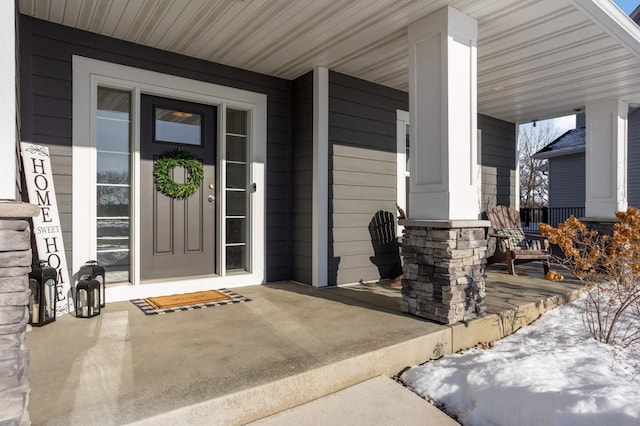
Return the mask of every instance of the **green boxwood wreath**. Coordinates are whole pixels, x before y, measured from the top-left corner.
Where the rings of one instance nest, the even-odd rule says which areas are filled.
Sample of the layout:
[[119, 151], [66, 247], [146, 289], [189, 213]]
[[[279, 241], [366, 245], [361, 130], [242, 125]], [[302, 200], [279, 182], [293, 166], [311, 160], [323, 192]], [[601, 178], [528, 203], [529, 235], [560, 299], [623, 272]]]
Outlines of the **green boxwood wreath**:
[[[161, 192], [166, 195], [173, 198], [185, 198], [195, 193], [202, 183], [204, 175], [202, 163], [196, 159], [194, 155], [188, 152], [179, 150], [173, 150], [165, 153], [155, 161], [153, 172], [157, 188]], [[171, 170], [178, 166], [184, 167], [189, 172], [189, 177], [186, 183], [182, 184], [174, 182], [171, 177]]]

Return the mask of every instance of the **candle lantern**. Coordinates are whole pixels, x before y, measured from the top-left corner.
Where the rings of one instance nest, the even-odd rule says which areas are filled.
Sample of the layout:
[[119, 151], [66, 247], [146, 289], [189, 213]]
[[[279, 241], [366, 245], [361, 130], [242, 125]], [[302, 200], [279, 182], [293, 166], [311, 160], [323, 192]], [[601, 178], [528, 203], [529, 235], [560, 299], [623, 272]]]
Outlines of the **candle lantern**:
[[101, 291], [100, 307], [103, 308], [105, 307], [106, 299], [105, 274], [105, 268], [101, 266], [94, 260], [90, 260], [85, 263], [85, 265], [80, 268], [78, 275], [81, 277], [87, 275], [99, 282]]
[[49, 267], [46, 261], [41, 261], [37, 264], [32, 266], [32, 270], [29, 274], [29, 283], [31, 294], [29, 301], [29, 323], [34, 326], [43, 326], [56, 320], [56, 298], [57, 272], [55, 268]]
[[76, 295], [75, 299], [76, 317], [83, 318], [90, 318], [100, 314], [101, 301], [100, 296], [100, 283], [96, 279], [92, 279], [90, 275], [86, 275], [81, 277], [80, 281], [76, 285]]

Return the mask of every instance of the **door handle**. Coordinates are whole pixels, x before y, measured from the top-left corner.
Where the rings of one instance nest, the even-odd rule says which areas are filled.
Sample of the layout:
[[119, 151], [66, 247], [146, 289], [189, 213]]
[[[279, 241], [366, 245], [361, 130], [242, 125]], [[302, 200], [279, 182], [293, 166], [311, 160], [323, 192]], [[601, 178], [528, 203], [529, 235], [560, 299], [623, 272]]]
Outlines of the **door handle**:
[[208, 197], [208, 201], [211, 202], [213, 202], [215, 198], [214, 195], [209, 195]]

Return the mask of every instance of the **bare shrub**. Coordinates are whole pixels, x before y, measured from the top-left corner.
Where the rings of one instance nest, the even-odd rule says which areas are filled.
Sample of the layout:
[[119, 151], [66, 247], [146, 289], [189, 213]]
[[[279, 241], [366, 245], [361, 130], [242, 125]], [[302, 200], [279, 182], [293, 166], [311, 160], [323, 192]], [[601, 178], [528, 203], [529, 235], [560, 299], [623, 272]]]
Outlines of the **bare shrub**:
[[586, 294], [584, 321], [591, 335], [599, 341], [610, 344], [618, 348], [628, 348], [640, 343], [640, 210], [631, 207], [625, 212], [616, 212], [619, 222], [615, 224], [612, 235], [602, 235], [594, 230], [590, 230], [580, 221], [572, 216], [556, 228], [540, 223], [540, 232], [548, 236], [551, 243], [556, 244], [562, 249], [565, 257], [555, 257], [554, 262], [568, 270], [585, 284]]

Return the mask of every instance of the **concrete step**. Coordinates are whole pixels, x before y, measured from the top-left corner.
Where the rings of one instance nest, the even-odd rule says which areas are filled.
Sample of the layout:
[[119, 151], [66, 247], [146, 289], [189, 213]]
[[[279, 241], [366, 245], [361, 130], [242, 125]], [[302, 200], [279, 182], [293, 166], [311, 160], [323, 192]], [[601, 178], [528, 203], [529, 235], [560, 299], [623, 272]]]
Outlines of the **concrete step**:
[[448, 327], [438, 331], [388, 347], [372, 351], [350, 358], [264, 384], [164, 413], [132, 423], [134, 425], [243, 425], [326, 396], [382, 375], [390, 377], [407, 367], [441, 355], [442, 348], [450, 341], [451, 331]]

